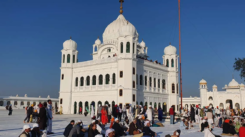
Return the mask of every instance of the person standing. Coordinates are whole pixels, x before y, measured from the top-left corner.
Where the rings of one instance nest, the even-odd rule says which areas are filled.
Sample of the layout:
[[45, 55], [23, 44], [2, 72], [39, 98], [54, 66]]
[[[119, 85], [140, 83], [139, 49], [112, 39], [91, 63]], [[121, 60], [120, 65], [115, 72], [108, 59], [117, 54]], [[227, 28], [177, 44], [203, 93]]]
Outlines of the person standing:
[[147, 119], [150, 121], [151, 125], [152, 125], [153, 120], [152, 122], [153, 118], [153, 113], [152, 106], [150, 104], [149, 107], [146, 112], [147, 116]]
[[12, 115], [12, 110], [13, 112], [12, 105], [11, 103], [8, 108], [9, 112], [8, 114], [9, 116]]
[[160, 122], [162, 122], [163, 112], [163, 111], [159, 105], [158, 112], [158, 118]]
[[110, 121], [112, 113], [112, 107], [111, 109], [110, 105], [108, 105], [108, 123], [110, 123]]
[[119, 109], [118, 118], [121, 123], [122, 111], [122, 106], [120, 105], [118, 109]]
[[40, 108], [39, 117], [40, 118], [38, 122], [40, 130], [45, 130], [47, 126], [47, 116], [46, 115], [47, 111], [46, 110], [47, 104], [48, 103], [44, 102], [42, 107], [39, 105]]
[[170, 120], [170, 124], [174, 124], [174, 113], [173, 106], [171, 106], [171, 108], [169, 110]]
[[61, 115], [63, 110], [62, 106], [60, 106], [60, 115]]
[[194, 106], [191, 106], [191, 110], [190, 114], [191, 118], [191, 123], [192, 121], [196, 122], [195, 119], [195, 111], [193, 107]]
[[79, 110], [79, 114], [82, 114], [82, 107], [80, 105]]
[[30, 117], [32, 115], [33, 111], [33, 103], [31, 106], [27, 108], [27, 116], [24, 120], [24, 124], [27, 119], [27, 123], [29, 123]]
[[200, 110], [198, 105], [196, 105], [195, 115], [195, 119], [196, 123], [199, 123], [200, 121]]
[[126, 106], [124, 105], [122, 109], [122, 114], [124, 118], [127, 116], [126, 111]]
[[106, 125], [108, 122], [107, 113], [105, 109], [105, 107], [103, 107], [101, 111], [101, 121], [103, 125]]
[[100, 104], [99, 105], [97, 111], [97, 118], [101, 118], [101, 112], [102, 108]]
[[52, 118], [53, 120], [52, 111], [52, 101], [50, 100], [48, 100], [48, 104], [46, 109], [47, 111], [47, 117], [48, 121], [47, 130], [47, 134], [53, 134], [52, 129]]

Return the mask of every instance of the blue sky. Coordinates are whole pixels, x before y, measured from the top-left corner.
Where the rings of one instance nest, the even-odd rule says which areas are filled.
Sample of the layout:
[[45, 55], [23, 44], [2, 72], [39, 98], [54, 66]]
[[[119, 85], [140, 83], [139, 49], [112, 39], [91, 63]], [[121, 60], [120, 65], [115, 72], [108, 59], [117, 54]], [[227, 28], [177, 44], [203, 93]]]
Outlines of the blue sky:
[[[40, 1], [26, 0], [22, 1], [0, 0], [0, 49], [0, 95], [17, 95], [22, 96], [26, 93], [29, 96], [45, 96], [58, 97], [60, 75], [61, 51], [63, 42], [71, 37], [77, 42], [79, 54], [78, 57], [79, 61], [84, 61], [91, 60], [92, 46], [97, 37], [102, 37], [103, 32], [107, 25], [118, 17], [120, 4], [117, 0], [64, 0]], [[233, 71], [236, 80], [240, 83], [243, 81], [239, 76], [239, 72], [234, 72], [232, 66], [236, 57], [244, 57], [245, 43], [245, 29], [244, 25], [245, 19], [245, 1], [239, 0], [234, 1], [228, 0], [182, 0], [181, 6], [182, 48], [183, 96], [199, 96], [199, 81], [203, 78], [208, 81], [208, 86], [211, 91], [211, 85], [216, 84], [219, 90], [231, 81]], [[143, 38], [148, 48], [149, 59], [162, 61], [163, 50], [170, 42], [178, 48], [178, 6], [177, 0], [157, 0], [153, 1], [141, 0], [125, 0], [123, 9], [125, 18], [131, 22], [136, 28], [139, 34], [139, 40]]]

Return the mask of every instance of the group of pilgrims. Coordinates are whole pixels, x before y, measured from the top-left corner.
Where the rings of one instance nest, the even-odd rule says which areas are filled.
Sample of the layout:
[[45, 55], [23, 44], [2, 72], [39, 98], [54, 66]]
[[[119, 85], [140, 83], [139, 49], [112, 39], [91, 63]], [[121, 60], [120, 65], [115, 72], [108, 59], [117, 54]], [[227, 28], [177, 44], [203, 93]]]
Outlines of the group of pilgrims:
[[[136, 137], [147, 136], [155, 137], [158, 134], [152, 130], [151, 127], [164, 127], [162, 120], [163, 118], [166, 119], [170, 118], [170, 124], [179, 124], [179, 129], [176, 129], [171, 135], [169, 134], [165, 135], [165, 137], [180, 137], [181, 132], [183, 134], [189, 130], [194, 130], [198, 129], [200, 130], [195, 132], [203, 132], [205, 137], [219, 137], [222, 135], [229, 136], [234, 136], [245, 137], [245, 124], [244, 120], [245, 114], [245, 109], [222, 109], [210, 107], [206, 107], [200, 108], [200, 105], [191, 106], [190, 110], [186, 109], [181, 109], [180, 113], [176, 113], [174, 106], [171, 106], [169, 110], [169, 116], [163, 113], [162, 107], [156, 108], [152, 108], [152, 105], [147, 106], [135, 105], [137, 106], [127, 105], [117, 105], [111, 106], [108, 104], [102, 107], [99, 103], [97, 110], [97, 112], [95, 115], [95, 110], [93, 105], [91, 105], [91, 113], [90, 111], [91, 123], [86, 127], [81, 120], [71, 120], [69, 124], [66, 127], [63, 133], [64, 137], [84, 137], [85, 135], [89, 137], [114, 137], [131, 135]], [[40, 129], [40, 118], [35, 125], [34, 123], [33, 128], [36, 130], [31, 130], [29, 125], [24, 125], [22, 135], [21, 133], [20, 137], [46, 137], [45, 131]], [[221, 128], [223, 129], [223, 133], [220, 135], [213, 134], [214, 127]], [[47, 109], [47, 106], [42, 108], [48, 111], [53, 109]], [[31, 133], [35, 131], [39, 133], [34, 135]], [[46, 129], [50, 128], [48, 124]], [[40, 108], [39, 113], [40, 114], [41, 110]], [[51, 130], [52, 128], [52, 122], [51, 124]]]
[[[245, 116], [245, 108], [243, 109], [229, 109], [231, 108], [224, 109], [220, 109], [218, 106], [215, 108], [211, 106], [200, 108], [199, 105], [195, 105], [197, 106], [191, 106], [190, 110], [186, 109], [183, 109], [182, 117], [181, 120], [180, 125], [180, 129], [183, 133], [187, 130], [193, 129], [195, 126], [199, 128], [199, 132], [204, 132], [204, 137], [212, 137], [229, 136], [245, 137], [245, 124], [244, 120]], [[223, 130], [221, 135], [217, 135], [213, 134], [214, 127], [220, 128], [224, 129]]]

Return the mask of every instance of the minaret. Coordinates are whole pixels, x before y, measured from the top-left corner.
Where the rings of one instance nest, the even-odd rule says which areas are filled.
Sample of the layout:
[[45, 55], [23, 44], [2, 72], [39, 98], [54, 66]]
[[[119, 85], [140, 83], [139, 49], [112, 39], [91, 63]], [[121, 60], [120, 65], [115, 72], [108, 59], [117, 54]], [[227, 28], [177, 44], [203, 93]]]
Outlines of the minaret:
[[61, 50], [62, 54], [61, 67], [60, 66], [61, 71], [60, 84], [60, 94], [59, 99], [62, 100], [62, 104], [60, 104], [59, 109], [61, 105], [62, 106], [64, 114], [70, 114], [73, 112], [71, 108], [71, 106], [74, 106], [71, 104], [72, 98], [72, 88], [79, 85], [76, 85], [75, 78], [73, 78], [73, 66], [76, 62], [77, 64], [77, 57], [78, 53], [77, 48], [77, 43], [71, 39], [71, 36], [70, 39], [65, 41], [63, 44], [63, 49]]
[[207, 102], [207, 91], [208, 91], [207, 87], [207, 83], [203, 78], [199, 83], [200, 94], [201, 102], [201, 106], [205, 106], [208, 105]]

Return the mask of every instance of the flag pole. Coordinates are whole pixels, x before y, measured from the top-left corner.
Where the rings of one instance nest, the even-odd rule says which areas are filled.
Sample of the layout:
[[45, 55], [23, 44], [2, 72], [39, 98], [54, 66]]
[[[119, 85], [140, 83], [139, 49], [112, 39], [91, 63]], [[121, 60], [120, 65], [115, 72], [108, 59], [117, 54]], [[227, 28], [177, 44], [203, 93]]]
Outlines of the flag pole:
[[181, 110], [183, 109], [182, 106], [183, 108], [182, 103], [182, 96], [183, 98], [182, 89], [182, 74], [181, 59], [181, 33], [180, 18], [180, 0], [178, 0], [178, 8], [179, 22], [179, 57], [180, 71], [180, 83], [181, 97]]

